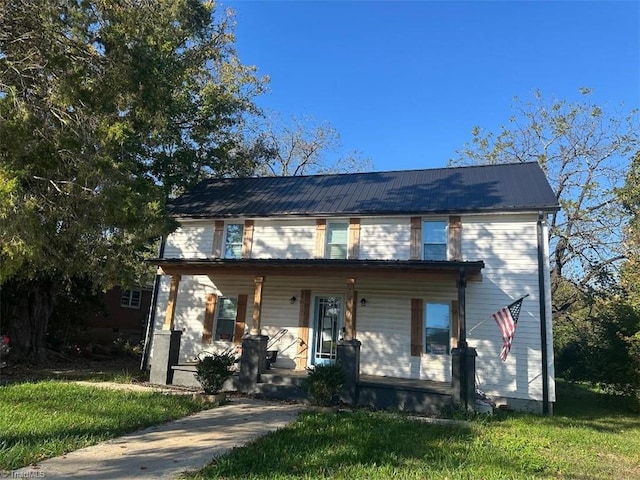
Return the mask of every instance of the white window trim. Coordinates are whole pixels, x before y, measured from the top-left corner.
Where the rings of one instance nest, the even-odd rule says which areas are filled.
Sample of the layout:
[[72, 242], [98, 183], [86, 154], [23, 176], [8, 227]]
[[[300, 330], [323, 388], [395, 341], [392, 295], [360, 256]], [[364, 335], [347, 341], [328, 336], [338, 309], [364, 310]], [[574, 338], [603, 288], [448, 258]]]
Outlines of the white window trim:
[[230, 244], [227, 240], [228, 226], [233, 225], [239, 225], [242, 230], [242, 234], [241, 239], [239, 243], [232, 243], [229, 245], [239, 245], [242, 251], [243, 242], [244, 238], [244, 229], [245, 227], [243, 222], [225, 222], [224, 229], [224, 236], [222, 244], [222, 254], [223, 258], [227, 259], [242, 258], [242, 252], [239, 257], [235, 257], [227, 256], [227, 246]]
[[340, 225], [346, 227], [346, 239], [345, 246], [346, 252], [345, 259], [349, 259], [349, 223], [347, 220], [339, 219], [326, 222], [325, 238], [325, 258], [330, 260], [330, 245], [339, 245], [337, 244], [331, 244], [329, 241], [331, 231], [333, 225]]
[[[446, 261], [449, 260], [449, 224], [448, 219], [438, 218], [422, 218], [422, 237], [420, 246], [421, 250], [421, 258], [426, 261], [433, 260], [437, 261], [440, 260]], [[425, 236], [425, 223], [434, 223], [436, 222], [445, 224], [445, 240], [444, 244], [445, 250], [445, 259], [425, 259], [425, 245], [427, 244]], [[430, 245], [444, 245], [441, 243], [427, 243]]]
[[[430, 301], [426, 300], [428, 301], [424, 301], [423, 308], [424, 312], [423, 325], [424, 337], [423, 350], [423, 354], [429, 355], [444, 356], [450, 356], [452, 347], [452, 313], [451, 306], [450, 302], [440, 301]], [[446, 306], [448, 310], [448, 340], [447, 351], [442, 353], [432, 352], [427, 351], [428, 348], [426, 332], [427, 332], [428, 308], [428, 305], [437, 305]]]
[[[124, 308], [137, 309], [141, 309], [142, 299], [142, 290], [138, 289], [127, 289], [122, 291], [120, 302], [120, 306]], [[134, 299], [133, 292], [138, 292], [137, 304], [133, 301]], [[124, 295], [129, 292], [128, 296]]]
[[[213, 329], [212, 335], [214, 341], [221, 341], [230, 343], [234, 341], [235, 329], [235, 323], [237, 319], [238, 300], [238, 296], [225, 296], [218, 298], [216, 311], [215, 316], [215, 323]], [[225, 299], [235, 300], [235, 315], [233, 319], [233, 327], [230, 339], [222, 339], [218, 338], [218, 330], [220, 315], [223, 310], [222, 306]]]

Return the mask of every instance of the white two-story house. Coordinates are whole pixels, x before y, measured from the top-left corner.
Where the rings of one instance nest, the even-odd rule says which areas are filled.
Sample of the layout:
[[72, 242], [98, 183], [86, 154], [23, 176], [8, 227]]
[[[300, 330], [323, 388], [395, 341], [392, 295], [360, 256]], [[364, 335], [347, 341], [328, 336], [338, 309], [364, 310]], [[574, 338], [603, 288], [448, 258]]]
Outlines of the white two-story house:
[[[495, 400], [517, 409], [548, 411], [555, 400], [549, 274], [547, 216], [560, 208], [555, 195], [538, 163], [292, 177], [207, 179], [171, 203], [170, 210], [181, 226], [166, 238], [158, 264], [162, 275], [152, 312], [150, 363], [165, 362], [167, 353], [154, 347], [154, 339], [161, 331], [181, 332], [173, 363], [188, 363], [202, 350], [226, 350], [247, 335], [272, 335], [286, 329], [275, 345], [278, 369], [300, 370], [334, 360], [339, 341], [359, 341], [359, 374], [370, 379], [452, 383], [452, 353], [458, 347], [475, 349], [475, 384]], [[491, 314], [526, 294], [507, 361], [499, 359], [503, 340]]]

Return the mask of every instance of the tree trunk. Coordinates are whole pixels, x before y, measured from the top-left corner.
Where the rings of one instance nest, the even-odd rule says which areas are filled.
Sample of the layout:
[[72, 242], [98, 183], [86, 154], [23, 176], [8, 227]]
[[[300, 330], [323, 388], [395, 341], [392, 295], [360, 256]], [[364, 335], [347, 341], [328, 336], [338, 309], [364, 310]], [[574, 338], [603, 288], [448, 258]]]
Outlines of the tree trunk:
[[19, 362], [26, 362], [38, 364], [47, 362], [47, 332], [50, 318], [56, 303], [58, 292], [60, 288], [60, 282], [50, 278], [40, 278], [34, 280], [18, 281], [3, 285], [2, 300], [7, 302], [5, 312], [8, 316], [8, 332], [11, 342], [11, 357]]

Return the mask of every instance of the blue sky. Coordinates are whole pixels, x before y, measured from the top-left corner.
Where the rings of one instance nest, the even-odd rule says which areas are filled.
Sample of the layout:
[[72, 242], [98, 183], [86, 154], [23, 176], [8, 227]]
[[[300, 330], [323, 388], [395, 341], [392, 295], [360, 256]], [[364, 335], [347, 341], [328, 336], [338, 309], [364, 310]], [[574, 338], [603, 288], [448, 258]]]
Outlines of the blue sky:
[[328, 121], [339, 131], [345, 151], [358, 150], [373, 163], [375, 170], [387, 170], [442, 167], [470, 137], [475, 124], [493, 132], [508, 121], [514, 95], [528, 101], [536, 88], [546, 96], [578, 101], [579, 86], [593, 89], [592, 102], [614, 108], [623, 103], [626, 111], [640, 106], [640, 1], [572, 2], [478, 1], [474, 2], [260, 1], [226, 1], [221, 3], [236, 10], [236, 47], [242, 63], [257, 65], [260, 74], [270, 75], [270, 92], [258, 99], [259, 106], [279, 112], [284, 117], [310, 115], [321, 121]]

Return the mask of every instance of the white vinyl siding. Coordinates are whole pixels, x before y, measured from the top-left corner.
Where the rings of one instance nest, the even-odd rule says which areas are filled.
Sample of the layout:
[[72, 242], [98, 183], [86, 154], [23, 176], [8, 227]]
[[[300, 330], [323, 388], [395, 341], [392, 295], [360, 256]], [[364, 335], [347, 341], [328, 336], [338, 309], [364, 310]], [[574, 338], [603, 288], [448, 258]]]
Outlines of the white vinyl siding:
[[408, 260], [410, 256], [410, 219], [406, 217], [369, 218], [363, 217], [360, 224], [360, 259], [367, 259], [394, 260]]
[[165, 245], [164, 258], [208, 258], [212, 256], [213, 242], [213, 224], [184, 224], [168, 236]]
[[252, 258], [291, 259], [309, 259], [314, 258], [316, 242], [315, 238], [316, 232], [315, 220], [308, 220], [283, 220], [255, 221], [252, 250]]
[[[467, 342], [479, 352], [476, 362], [478, 386], [492, 397], [542, 400], [536, 215], [462, 215], [462, 256], [465, 261], [485, 261], [481, 282], [468, 281], [466, 293]], [[367, 298], [366, 306], [357, 305], [356, 338], [361, 341], [361, 374], [451, 382], [451, 355], [425, 353], [420, 357], [411, 357], [411, 298], [418, 298], [426, 302], [451, 305], [458, 298], [455, 281], [406, 280], [401, 278], [375, 278], [358, 274], [355, 287], [359, 299]], [[315, 295], [346, 293], [345, 277], [300, 277], [266, 276], [263, 289], [262, 322], [263, 333], [271, 336], [284, 327], [288, 332], [274, 347], [279, 350], [277, 364], [278, 368], [294, 368], [297, 349], [301, 289], [311, 290], [312, 302]], [[220, 297], [235, 297], [245, 293], [249, 299], [245, 321], [250, 329], [253, 307], [254, 277], [250, 275], [212, 277], [183, 275], [176, 308], [175, 328], [183, 331], [179, 361], [185, 361], [202, 349], [201, 338], [207, 293], [214, 293]], [[315, 219], [255, 220], [253, 258], [313, 258], [315, 247]], [[360, 259], [408, 260], [409, 256], [411, 228], [409, 217], [369, 218], [361, 217]], [[526, 293], [530, 295], [524, 302], [511, 352], [506, 363], [500, 360], [501, 336], [490, 314]], [[203, 239], [212, 228], [193, 225], [178, 231], [187, 242], [179, 248], [167, 241], [167, 252], [190, 252], [184, 258], [199, 257], [198, 245], [212, 245]], [[161, 281], [154, 327], [161, 330], [168, 296], [170, 280], [166, 275]], [[553, 380], [553, 360], [550, 309], [547, 305], [547, 335], [549, 346], [549, 373]], [[228, 342], [214, 342], [213, 348], [227, 348]], [[551, 399], [556, 398], [552, 379], [550, 385]], [[289, 303], [292, 295], [299, 299], [293, 304]]]
[[[479, 357], [476, 366], [479, 387], [490, 395], [538, 400], [542, 400], [540, 323], [536, 215], [496, 215], [492, 216], [473, 216], [463, 217], [463, 237], [462, 248], [464, 260], [484, 260], [483, 283], [470, 283], [467, 289], [466, 306], [468, 343], [477, 349]], [[493, 312], [526, 294], [531, 295], [524, 300], [510, 354], [506, 362], [502, 362], [499, 358], [502, 343], [498, 328], [491, 316]], [[549, 304], [547, 310], [547, 339], [549, 346], [549, 374], [553, 376], [552, 330]], [[555, 396], [554, 384], [550, 381], [550, 392], [553, 400]], [[547, 271], [546, 281], [548, 285], [549, 280]]]

